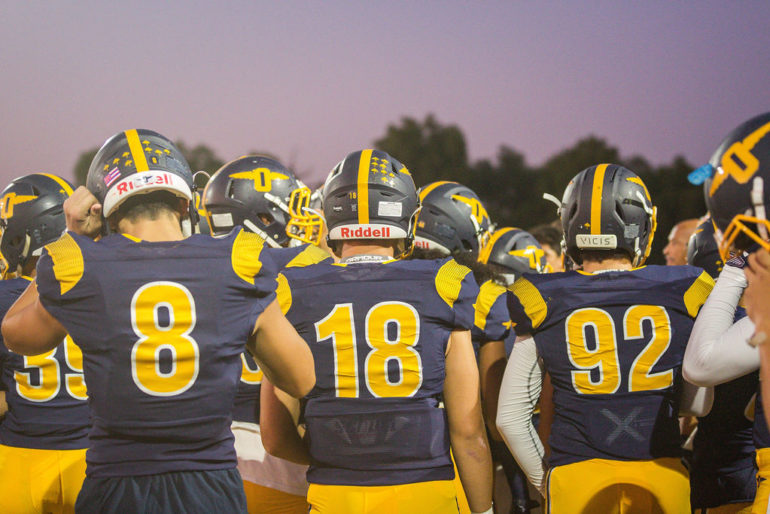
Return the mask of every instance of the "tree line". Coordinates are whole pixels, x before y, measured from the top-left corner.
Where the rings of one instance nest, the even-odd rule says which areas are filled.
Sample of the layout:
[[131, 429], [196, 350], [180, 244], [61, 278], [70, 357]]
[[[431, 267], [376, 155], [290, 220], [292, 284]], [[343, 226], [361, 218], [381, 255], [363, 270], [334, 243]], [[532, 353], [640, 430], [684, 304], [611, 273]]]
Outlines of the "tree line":
[[[373, 142], [373, 147], [386, 151], [404, 163], [410, 170], [418, 187], [439, 180], [453, 180], [468, 186], [479, 195], [497, 226], [513, 226], [526, 229], [556, 220], [556, 205], [542, 198], [544, 192], [560, 198], [569, 180], [582, 169], [599, 163], [615, 163], [628, 167], [643, 179], [658, 210], [658, 226], [649, 263], [664, 263], [662, 252], [670, 230], [676, 222], [688, 218], [699, 217], [706, 212], [702, 189], [688, 183], [687, 175], [695, 167], [679, 155], [666, 165], [654, 166], [642, 156], [623, 156], [618, 149], [603, 139], [590, 135], [552, 156], [539, 166], [528, 165], [523, 153], [507, 145], [502, 145], [493, 159], [482, 159], [472, 163], [468, 157], [465, 137], [459, 126], [441, 123], [430, 113], [422, 121], [408, 116], [387, 126], [384, 134]], [[176, 142], [193, 170], [203, 170], [211, 174], [226, 162], [204, 143], [193, 146]], [[74, 170], [75, 182], [84, 185], [89, 165], [97, 148], [81, 153]], [[197, 177], [196, 182], [201, 187], [205, 182], [205, 177]]]

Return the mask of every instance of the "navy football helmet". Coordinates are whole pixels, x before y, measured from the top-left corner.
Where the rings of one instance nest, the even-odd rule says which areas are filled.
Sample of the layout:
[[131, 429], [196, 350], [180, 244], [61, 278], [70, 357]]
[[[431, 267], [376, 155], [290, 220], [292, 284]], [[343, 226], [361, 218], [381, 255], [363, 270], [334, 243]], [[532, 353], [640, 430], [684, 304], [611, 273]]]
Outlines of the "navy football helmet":
[[265, 156], [252, 155], [239, 158], [224, 165], [211, 177], [204, 190], [203, 197], [203, 205], [213, 236], [227, 233], [236, 225], [241, 225], [265, 239], [271, 247], [288, 246], [289, 240], [286, 229], [290, 219], [289, 202], [291, 194], [300, 186], [293, 173], [276, 160]]
[[426, 185], [419, 190], [421, 208], [415, 233], [415, 246], [423, 249], [440, 251], [447, 254], [455, 252], [478, 252], [488, 240], [491, 222], [486, 210], [477, 195], [470, 189], [456, 182], [440, 181]]
[[743, 123], [727, 135], [711, 158], [708, 166], [713, 175], [704, 182], [704, 190], [706, 203], [717, 230], [716, 234], [722, 259], [727, 260], [731, 251], [740, 251], [749, 250], [755, 243], [770, 250], [770, 223], [767, 210], [770, 205], [770, 184], [765, 185], [766, 180], [770, 183], [770, 112], [755, 117]]
[[414, 219], [419, 203], [415, 186], [410, 173], [404, 165], [384, 151], [368, 149], [351, 153], [333, 168], [326, 180], [323, 189], [323, 211], [329, 232], [327, 238], [329, 243], [349, 239], [396, 239], [405, 241], [404, 254], [410, 250], [414, 232]]
[[715, 229], [711, 218], [707, 218], [700, 223], [688, 241], [687, 254], [687, 263], [694, 266], [704, 269], [712, 278], [716, 278], [722, 270], [724, 263], [721, 258], [718, 245], [715, 236]]
[[505, 227], [496, 230], [490, 237], [489, 241], [481, 250], [478, 260], [484, 264], [490, 264], [499, 268], [507, 281], [511, 283], [524, 273], [543, 273], [547, 271], [547, 266], [545, 254], [539, 242], [529, 233], [521, 229], [509, 227]]
[[645, 184], [633, 171], [615, 164], [601, 164], [584, 169], [572, 179], [565, 190], [559, 210], [564, 236], [563, 247], [568, 256], [578, 264], [582, 264], [582, 250], [619, 250], [629, 255], [634, 266], [642, 265], [649, 254], [656, 226], [656, 212]]
[[188, 236], [192, 231], [192, 227], [197, 227], [198, 217], [193, 196], [196, 190], [190, 168], [184, 157], [175, 145], [162, 135], [148, 129], [131, 129], [114, 135], [104, 143], [93, 159], [87, 177], [86, 186], [102, 205], [103, 216], [107, 218], [116, 211], [122, 203], [133, 196], [158, 191], [167, 191], [178, 197], [190, 201], [189, 218], [182, 220], [183, 230]]
[[69, 182], [55, 175], [42, 173], [28, 175], [15, 179], [0, 194], [0, 229], [3, 233], [0, 237], [0, 252], [8, 267], [7, 272], [21, 274], [22, 270], [31, 257], [39, 256], [44, 246], [58, 239], [66, 228], [66, 222], [63, 210], [63, 203], [73, 192], [73, 187]]

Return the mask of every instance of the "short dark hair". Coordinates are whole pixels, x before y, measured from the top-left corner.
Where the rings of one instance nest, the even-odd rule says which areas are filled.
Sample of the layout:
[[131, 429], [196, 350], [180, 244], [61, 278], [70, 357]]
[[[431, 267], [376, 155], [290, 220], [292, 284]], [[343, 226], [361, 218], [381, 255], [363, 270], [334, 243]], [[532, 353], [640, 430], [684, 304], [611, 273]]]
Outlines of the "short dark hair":
[[562, 231], [549, 224], [542, 224], [536, 226], [529, 230], [529, 233], [541, 244], [547, 244], [555, 251], [557, 255], [561, 255], [561, 243], [563, 236]]
[[110, 215], [110, 222], [115, 223], [124, 218], [133, 223], [142, 218], [151, 220], [155, 220], [159, 218], [161, 214], [168, 212], [176, 214], [179, 210], [179, 197], [167, 191], [155, 191], [146, 194], [134, 195], [125, 200], [114, 213]]
[[600, 263], [606, 260], [617, 260], [626, 259], [633, 262], [633, 258], [628, 251], [618, 249], [613, 250], [580, 250], [580, 257], [584, 263], [586, 260]]

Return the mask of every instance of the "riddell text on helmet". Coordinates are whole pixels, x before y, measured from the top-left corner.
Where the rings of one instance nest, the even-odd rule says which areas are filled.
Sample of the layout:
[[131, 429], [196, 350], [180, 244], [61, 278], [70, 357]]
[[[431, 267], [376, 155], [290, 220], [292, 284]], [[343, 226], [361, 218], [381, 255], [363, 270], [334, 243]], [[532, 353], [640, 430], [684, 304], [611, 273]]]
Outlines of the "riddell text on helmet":
[[139, 174], [131, 178], [131, 180], [118, 184], [117, 189], [119, 196], [130, 192], [136, 189], [148, 186], [166, 184], [172, 184], [172, 180], [170, 174], [165, 173], [157, 174]]
[[354, 238], [358, 239], [375, 238], [391, 238], [391, 232], [390, 227], [375, 228], [369, 227], [364, 228], [360, 227], [353, 229], [342, 227], [340, 229], [340, 234], [341, 238]]

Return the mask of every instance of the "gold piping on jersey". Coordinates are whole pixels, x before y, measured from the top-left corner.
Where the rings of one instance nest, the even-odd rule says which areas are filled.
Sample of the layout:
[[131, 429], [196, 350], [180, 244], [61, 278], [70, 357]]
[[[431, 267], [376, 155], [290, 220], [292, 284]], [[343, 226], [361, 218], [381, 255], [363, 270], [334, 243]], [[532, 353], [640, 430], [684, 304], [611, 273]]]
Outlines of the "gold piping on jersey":
[[60, 239], [45, 246], [45, 247], [53, 262], [53, 270], [55, 277], [60, 285], [61, 294], [63, 295], [73, 288], [82, 278], [84, 271], [84, 261], [81, 249], [69, 233], [65, 233]]
[[248, 232], [242, 229], [236, 237], [233, 243], [231, 255], [232, 268], [236, 274], [245, 281], [249, 283], [253, 283], [253, 279], [260, 272], [262, 265], [260, 258], [261, 251], [264, 247], [264, 240], [256, 234]]
[[142, 145], [136, 129], [132, 129], [124, 132], [135, 167], [137, 172], [144, 172], [149, 170], [149, 169]]
[[547, 305], [539, 291], [531, 282], [524, 278], [518, 278], [509, 289], [518, 299], [521, 304], [524, 308], [526, 314], [530, 320], [533, 329], [537, 329], [547, 316]]
[[318, 263], [331, 258], [328, 252], [316, 246], [311, 244], [285, 265], [286, 268], [295, 267], [303, 267]]
[[372, 150], [368, 149], [362, 151], [359, 162], [357, 192], [358, 200], [357, 198], [358, 224], [369, 224], [369, 199], [368, 195], [369, 173], [371, 164]]
[[71, 186], [65, 181], [59, 177], [55, 175], [44, 173], [39, 174], [49, 178], [53, 180], [59, 184], [63, 191], [69, 196], [73, 195], [73, 190]]
[[284, 315], [286, 315], [292, 304], [292, 299], [291, 290], [287, 280], [284, 275], [279, 273], [277, 277], [277, 286], [276, 293], [280, 308]]
[[502, 295], [506, 293], [505, 287], [489, 279], [480, 286], [480, 291], [474, 306], [475, 315], [474, 320], [474, 325], [482, 331], [486, 329], [486, 324], [489, 313], [496, 300]]
[[593, 176], [591, 206], [590, 230], [592, 235], [596, 235], [601, 234], [601, 221], [602, 201], [603, 185], [605, 172], [609, 165], [610, 164], [602, 164], [597, 166]]
[[453, 258], [441, 266], [435, 277], [435, 284], [436, 290], [439, 295], [447, 304], [451, 309], [458, 298], [461, 291], [462, 282], [466, 275], [471, 272], [469, 267], [458, 264]]
[[693, 318], [696, 317], [700, 308], [706, 300], [715, 284], [714, 280], [709, 274], [704, 271], [697, 278], [684, 294], [683, 299], [689, 315]]

